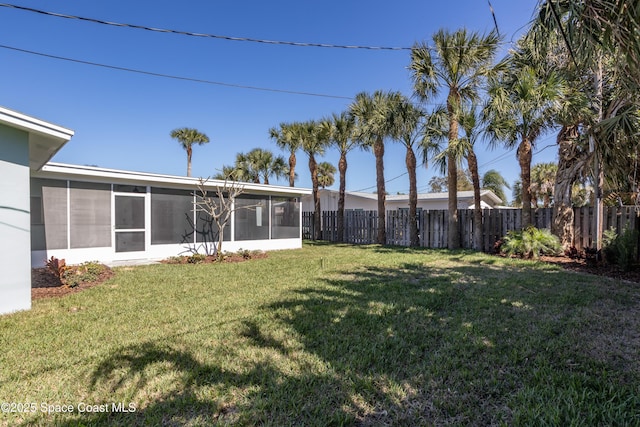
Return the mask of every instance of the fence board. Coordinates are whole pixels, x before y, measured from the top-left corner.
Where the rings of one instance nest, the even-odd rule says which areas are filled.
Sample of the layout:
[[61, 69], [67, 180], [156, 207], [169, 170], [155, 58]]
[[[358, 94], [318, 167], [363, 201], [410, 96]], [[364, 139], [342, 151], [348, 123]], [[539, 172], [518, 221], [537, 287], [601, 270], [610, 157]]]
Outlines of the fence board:
[[[483, 234], [483, 250], [489, 252], [493, 250], [495, 243], [510, 231], [520, 229], [522, 222], [522, 211], [518, 209], [484, 209], [482, 226], [481, 230], [475, 230], [473, 222], [473, 210], [459, 210], [460, 243], [463, 248], [472, 248], [474, 233], [479, 232]], [[448, 244], [448, 210], [423, 210], [418, 212], [417, 220], [418, 224], [420, 246], [431, 248], [446, 248]], [[345, 211], [343, 242], [355, 244], [372, 244], [376, 242], [378, 218], [377, 211]], [[579, 251], [592, 246], [594, 240], [594, 209], [590, 207], [574, 208], [574, 233], [573, 244]], [[410, 244], [409, 214], [405, 209], [386, 212], [387, 244], [406, 246]], [[619, 235], [625, 228], [634, 229], [638, 228], [639, 222], [635, 207], [631, 206], [605, 208], [603, 212], [603, 226], [605, 230], [613, 227]], [[324, 211], [321, 216], [322, 239], [337, 242], [337, 211]], [[537, 228], [551, 228], [553, 217], [552, 208], [534, 209], [533, 222]], [[314, 235], [314, 212], [302, 212], [302, 233], [304, 239], [312, 239]]]

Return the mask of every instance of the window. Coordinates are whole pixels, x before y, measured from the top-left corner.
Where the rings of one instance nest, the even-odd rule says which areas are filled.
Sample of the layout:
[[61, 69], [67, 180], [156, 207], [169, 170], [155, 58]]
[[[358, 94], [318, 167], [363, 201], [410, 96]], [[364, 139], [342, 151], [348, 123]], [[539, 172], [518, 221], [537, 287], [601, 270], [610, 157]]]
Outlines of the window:
[[272, 197], [271, 204], [272, 231], [271, 235], [273, 239], [296, 238], [300, 237], [300, 203], [294, 198], [284, 198]]
[[187, 190], [178, 190], [158, 188], [151, 188], [151, 244], [170, 244], [193, 243], [193, 234], [194, 228], [193, 219], [194, 215], [193, 210], [193, 196], [191, 192]]
[[235, 199], [235, 240], [263, 240], [269, 238], [269, 199], [263, 196], [241, 195]]

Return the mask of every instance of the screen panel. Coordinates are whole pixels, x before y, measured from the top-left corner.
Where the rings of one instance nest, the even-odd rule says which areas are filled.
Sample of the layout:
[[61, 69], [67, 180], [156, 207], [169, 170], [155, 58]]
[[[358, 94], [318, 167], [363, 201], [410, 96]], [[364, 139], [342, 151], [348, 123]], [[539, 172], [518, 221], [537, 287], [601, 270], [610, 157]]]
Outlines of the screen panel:
[[111, 184], [78, 182], [70, 181], [70, 238], [71, 248], [111, 247]]

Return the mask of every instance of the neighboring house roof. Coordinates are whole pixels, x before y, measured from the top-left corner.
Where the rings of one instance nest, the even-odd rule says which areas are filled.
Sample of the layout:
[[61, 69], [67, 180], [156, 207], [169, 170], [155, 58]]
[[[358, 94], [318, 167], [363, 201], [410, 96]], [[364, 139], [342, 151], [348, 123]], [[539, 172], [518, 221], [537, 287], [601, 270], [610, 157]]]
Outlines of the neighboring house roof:
[[[418, 194], [418, 199], [419, 201], [423, 200], [444, 201], [448, 200], [448, 195], [447, 191], [442, 193], [422, 193]], [[490, 190], [481, 190], [480, 194], [482, 198], [490, 198], [494, 203], [494, 205], [498, 205], [504, 202]], [[377, 200], [377, 193], [353, 192], [346, 191], [346, 194], [353, 197], [359, 197], [372, 200]], [[408, 201], [409, 195], [407, 194], [403, 194], [401, 195], [386, 195], [386, 201]], [[474, 199], [473, 191], [458, 191], [458, 199]], [[323, 189], [321, 191], [337, 195], [339, 191]]]
[[69, 141], [74, 134], [74, 131], [0, 106], [0, 124], [4, 124], [11, 127], [27, 132], [29, 136], [29, 162], [31, 170], [38, 170], [56, 154], [65, 143]]
[[[105, 180], [116, 183], [121, 181], [127, 183], [138, 182], [144, 185], [158, 185], [182, 187], [198, 185], [200, 178], [194, 177], [187, 177], [159, 174], [102, 168], [98, 167], [74, 165], [50, 162], [44, 165], [39, 173], [33, 175], [50, 177], [54, 175], [59, 178], [101, 181]], [[287, 195], [302, 195], [311, 194], [311, 189], [249, 183], [241, 183], [246, 192], [257, 193], [263, 193]], [[205, 185], [210, 188], [221, 187], [225, 185], [225, 180], [207, 179]]]

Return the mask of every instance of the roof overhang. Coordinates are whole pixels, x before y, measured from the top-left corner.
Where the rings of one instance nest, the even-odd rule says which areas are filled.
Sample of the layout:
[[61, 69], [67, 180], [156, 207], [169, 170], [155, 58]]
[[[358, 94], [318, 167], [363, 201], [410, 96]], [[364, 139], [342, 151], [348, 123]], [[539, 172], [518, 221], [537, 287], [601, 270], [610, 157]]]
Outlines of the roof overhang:
[[[130, 171], [56, 163], [46, 163], [39, 172], [31, 175], [35, 177], [58, 179], [83, 180], [97, 182], [122, 183], [135, 183], [139, 185], [160, 186], [176, 188], [196, 188], [200, 183], [200, 178], [192, 177], [185, 177]], [[242, 186], [244, 192], [255, 194], [275, 194], [285, 196], [300, 196], [310, 194], [312, 189], [259, 184], [241, 182], [237, 184]], [[213, 189], [225, 186], [225, 180], [205, 179], [204, 184], [206, 189]]]
[[0, 123], [26, 132], [28, 133], [29, 149], [29, 161], [31, 170], [37, 171], [55, 155], [62, 147], [74, 135], [74, 131], [0, 106]]

